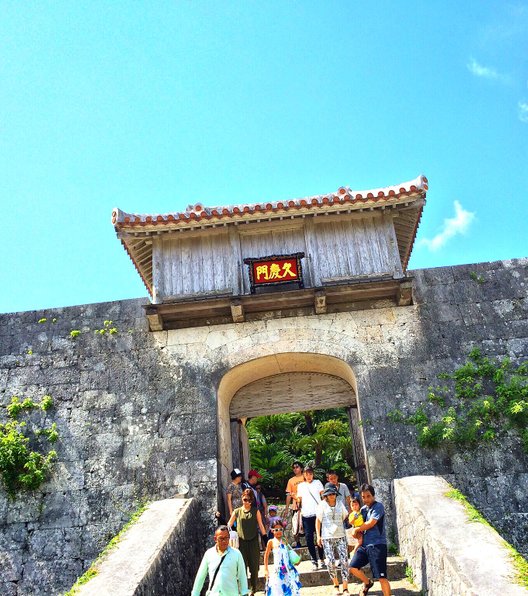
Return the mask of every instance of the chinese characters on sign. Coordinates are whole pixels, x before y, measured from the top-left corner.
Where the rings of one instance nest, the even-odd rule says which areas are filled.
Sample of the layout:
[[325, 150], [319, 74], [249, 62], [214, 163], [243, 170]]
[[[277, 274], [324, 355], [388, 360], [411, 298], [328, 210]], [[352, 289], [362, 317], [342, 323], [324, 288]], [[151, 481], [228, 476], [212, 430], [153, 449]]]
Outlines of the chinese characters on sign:
[[244, 259], [244, 261], [249, 267], [249, 273], [252, 294], [258, 286], [275, 285], [296, 282], [303, 288], [302, 271], [300, 259], [304, 257], [304, 253], [296, 253], [292, 255], [269, 256], [265, 257]]
[[253, 263], [254, 279], [256, 284], [262, 283], [274, 280], [281, 280], [290, 281], [298, 279], [297, 263], [297, 259], [285, 259], [280, 261], [273, 261], [261, 263]]

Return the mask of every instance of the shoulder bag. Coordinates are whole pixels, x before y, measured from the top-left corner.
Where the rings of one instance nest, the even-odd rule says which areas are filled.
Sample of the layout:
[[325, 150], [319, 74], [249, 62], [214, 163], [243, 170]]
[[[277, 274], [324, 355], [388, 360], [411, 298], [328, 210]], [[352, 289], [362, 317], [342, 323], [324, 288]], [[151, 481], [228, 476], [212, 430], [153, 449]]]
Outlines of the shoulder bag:
[[295, 566], [299, 564], [301, 560], [301, 556], [296, 552], [293, 550], [289, 544], [286, 544], [288, 552], [288, 557], [291, 564]]
[[228, 554], [226, 551], [226, 554], [222, 556], [220, 562], [215, 570], [213, 577], [209, 585], [207, 592], [209, 595], [214, 585], [217, 575], [222, 564], [226, 558]]

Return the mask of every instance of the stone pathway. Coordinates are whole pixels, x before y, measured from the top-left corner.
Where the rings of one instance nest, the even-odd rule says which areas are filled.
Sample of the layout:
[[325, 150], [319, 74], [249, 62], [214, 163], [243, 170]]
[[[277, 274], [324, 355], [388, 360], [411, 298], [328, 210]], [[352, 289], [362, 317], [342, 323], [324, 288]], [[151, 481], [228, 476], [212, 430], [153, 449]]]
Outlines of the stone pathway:
[[[308, 553], [306, 548], [303, 548], [298, 551], [301, 555], [303, 559], [298, 567], [302, 585], [301, 596], [335, 596], [335, 590], [332, 585], [327, 570], [312, 571]], [[388, 574], [391, 585], [391, 589], [393, 596], [420, 596], [421, 592], [418, 588], [409, 582], [405, 577], [405, 572], [406, 562], [402, 557], [392, 556], [388, 558]], [[349, 584], [349, 591], [351, 596], [355, 596], [359, 593], [360, 585], [356, 580], [351, 578]], [[264, 582], [264, 566], [261, 564], [259, 572], [259, 587], [260, 591], [255, 592], [259, 596], [264, 596], [263, 586]], [[377, 581], [369, 592], [369, 596], [382, 596], [382, 592], [379, 584]], [[369, 576], [369, 568], [364, 571]]]
[[[417, 587], [412, 585], [405, 579], [391, 581], [391, 591], [393, 596], [420, 596], [421, 592]], [[309, 587], [301, 589], [301, 596], [335, 596], [335, 590], [330, 586], [318, 586], [314, 587]], [[357, 596], [360, 588], [359, 584], [350, 582], [349, 587], [350, 596]], [[382, 596], [382, 592], [378, 583], [377, 582], [369, 592], [369, 596]], [[265, 592], [257, 592], [257, 596], [263, 596]]]

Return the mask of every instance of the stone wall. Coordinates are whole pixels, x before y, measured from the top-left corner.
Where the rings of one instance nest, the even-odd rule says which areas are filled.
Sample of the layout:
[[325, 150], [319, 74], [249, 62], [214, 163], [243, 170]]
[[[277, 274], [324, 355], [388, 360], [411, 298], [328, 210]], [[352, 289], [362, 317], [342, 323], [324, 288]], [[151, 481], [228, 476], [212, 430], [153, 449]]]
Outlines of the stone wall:
[[[142, 307], [144, 301], [136, 300], [0, 316], [0, 390], [5, 404], [13, 394], [38, 398], [49, 392], [57, 405], [49, 414], [59, 425], [58, 461], [53, 476], [41, 489], [12, 503], [0, 492], [0, 565], [3, 570], [0, 592], [8, 594], [50, 594], [70, 586], [119, 528], [140, 500], [171, 498], [184, 483], [190, 486], [189, 496], [201, 495], [205, 525], [211, 523], [217, 480], [217, 391], [223, 376], [235, 366], [275, 353], [321, 354], [341, 360], [353, 371], [370, 470], [377, 490], [390, 511], [392, 479], [413, 474], [436, 474], [445, 476], [477, 505], [520, 550], [528, 554], [528, 460], [517, 438], [469, 453], [425, 452], [418, 447], [412, 429], [388, 422], [386, 413], [395, 407], [406, 412], [422, 400], [437, 374], [459, 365], [472, 347], [479, 346], [487, 354], [523, 359], [528, 356], [527, 260], [512, 261], [415, 271], [415, 305], [397, 308], [388, 302], [369, 309], [307, 317], [269, 318], [256, 322], [148, 333]], [[110, 319], [119, 331], [115, 335], [95, 334]], [[76, 339], [69, 337], [73, 329], [83, 331]], [[505, 509], [504, 492], [511, 496]]]
[[[38, 398], [47, 393], [53, 397], [55, 405], [48, 417], [59, 426], [58, 459], [52, 478], [37, 491], [10, 502], [4, 492], [0, 492], [0, 594], [52, 594], [71, 586], [142, 501], [171, 497], [186, 483], [191, 488], [187, 496], [200, 495], [205, 503], [203, 512], [205, 523], [212, 521], [212, 511], [215, 506], [216, 480], [215, 401], [214, 386], [203, 387], [197, 379], [199, 371], [189, 365], [185, 370], [169, 361], [147, 328], [141, 301], [137, 300], [1, 316], [0, 321], [0, 388], [3, 404], [13, 395]], [[104, 320], [112, 320], [118, 331], [115, 335], [95, 335], [95, 330], [104, 328]], [[70, 330], [81, 330], [81, 334], [73, 340]]]
[[423, 593], [431, 596], [474, 595], [492, 595], [527, 596], [528, 591], [519, 585], [518, 572], [514, 567], [508, 550], [497, 532], [483, 523], [471, 522], [462, 504], [445, 496], [451, 488], [443, 478], [432, 476], [415, 476], [394, 480], [395, 508], [401, 554], [405, 557], [413, 572], [414, 582]]
[[196, 497], [192, 499], [167, 499], [151, 503], [136, 522], [129, 528], [116, 547], [98, 565], [98, 574], [78, 589], [78, 596], [101, 596], [105, 594], [113, 596], [161, 596], [190, 594], [195, 576], [204, 550], [213, 543], [212, 536], [208, 536], [206, 532], [196, 532], [201, 526], [201, 505]]

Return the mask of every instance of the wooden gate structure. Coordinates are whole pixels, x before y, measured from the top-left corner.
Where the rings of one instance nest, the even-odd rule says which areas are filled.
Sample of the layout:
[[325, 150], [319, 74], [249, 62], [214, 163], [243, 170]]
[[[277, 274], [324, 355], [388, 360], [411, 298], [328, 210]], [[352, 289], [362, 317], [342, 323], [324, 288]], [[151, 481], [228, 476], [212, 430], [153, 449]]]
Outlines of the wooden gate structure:
[[[117, 235], [133, 262], [151, 297], [151, 302], [145, 308], [151, 332], [223, 324], [243, 324], [256, 320], [326, 314], [373, 308], [388, 303], [400, 306], [412, 305], [412, 282], [406, 271], [428, 190], [427, 178], [420, 176], [414, 180], [398, 185], [364, 191], [341, 187], [333, 193], [292, 200], [212, 207], [198, 203], [181, 212], [143, 215], [113, 209], [112, 220]], [[227, 469], [235, 463], [244, 468], [248, 466], [243, 421], [258, 415], [342, 406], [348, 408], [359, 480], [367, 480], [369, 475], [353, 373], [346, 363], [331, 363], [324, 355], [317, 361], [302, 354], [272, 355], [281, 366], [253, 362], [240, 374], [228, 371], [218, 389], [218, 452], [224, 478]]]

